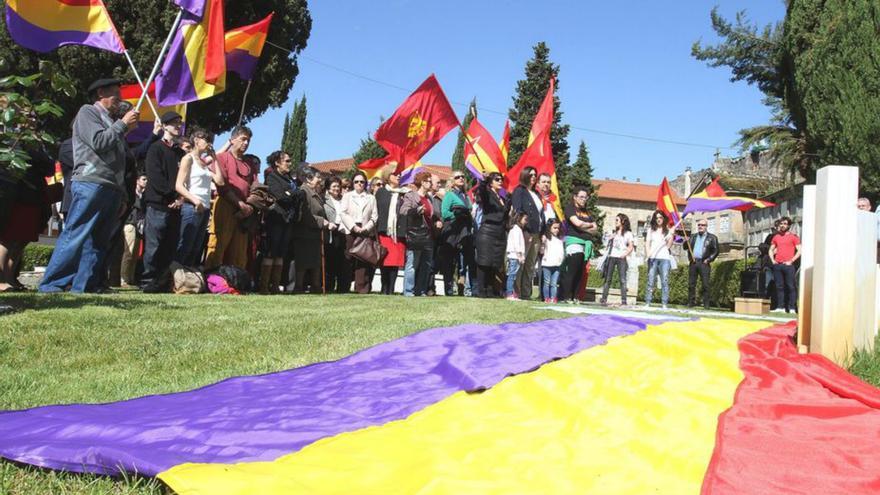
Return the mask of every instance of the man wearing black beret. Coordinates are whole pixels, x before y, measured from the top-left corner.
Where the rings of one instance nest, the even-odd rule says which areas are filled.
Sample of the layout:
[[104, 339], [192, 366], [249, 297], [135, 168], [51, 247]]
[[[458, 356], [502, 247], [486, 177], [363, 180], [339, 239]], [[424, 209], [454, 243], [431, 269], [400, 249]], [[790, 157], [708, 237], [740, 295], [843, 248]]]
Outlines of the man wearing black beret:
[[113, 116], [118, 114], [120, 102], [120, 81], [113, 79], [99, 79], [88, 87], [89, 96], [94, 103], [82, 106], [74, 119], [72, 142], [74, 166], [71, 181], [71, 202], [63, 230], [39, 288], [40, 292], [61, 292], [68, 288], [75, 293], [99, 291], [102, 286], [102, 273], [112, 233], [116, 230], [127, 196], [125, 188], [126, 158], [128, 150], [124, 135], [136, 126], [138, 119], [138, 110], [131, 109], [116, 121]]

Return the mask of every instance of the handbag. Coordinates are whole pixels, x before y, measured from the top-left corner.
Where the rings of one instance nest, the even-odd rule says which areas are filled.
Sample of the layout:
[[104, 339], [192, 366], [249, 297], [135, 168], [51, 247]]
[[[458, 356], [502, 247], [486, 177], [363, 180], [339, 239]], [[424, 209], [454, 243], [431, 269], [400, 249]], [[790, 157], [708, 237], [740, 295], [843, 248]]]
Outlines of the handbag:
[[353, 236], [352, 242], [348, 250], [348, 255], [359, 260], [371, 265], [376, 266], [380, 265], [383, 259], [387, 256], [388, 252], [375, 237], [359, 236]]
[[599, 267], [599, 271], [603, 278], [607, 278], [608, 274], [608, 270], [610, 266], [609, 260], [611, 251], [612, 251], [614, 243], [614, 239], [613, 236], [606, 252], [603, 256]]

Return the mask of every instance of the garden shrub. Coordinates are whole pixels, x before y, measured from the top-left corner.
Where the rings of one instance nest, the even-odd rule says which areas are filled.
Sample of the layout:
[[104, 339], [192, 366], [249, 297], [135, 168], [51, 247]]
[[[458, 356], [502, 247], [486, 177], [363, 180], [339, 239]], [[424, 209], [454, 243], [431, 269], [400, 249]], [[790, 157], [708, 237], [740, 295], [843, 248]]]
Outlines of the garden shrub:
[[35, 266], [47, 266], [54, 250], [54, 246], [35, 243], [30, 243], [24, 250], [21, 263], [21, 271], [33, 271]]

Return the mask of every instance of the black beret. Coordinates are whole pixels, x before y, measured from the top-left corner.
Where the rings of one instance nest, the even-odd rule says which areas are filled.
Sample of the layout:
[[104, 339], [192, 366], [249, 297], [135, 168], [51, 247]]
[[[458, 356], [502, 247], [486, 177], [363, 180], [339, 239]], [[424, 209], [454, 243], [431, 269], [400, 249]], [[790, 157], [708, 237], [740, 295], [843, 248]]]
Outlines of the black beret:
[[89, 87], [87, 91], [90, 93], [95, 91], [98, 89], [111, 86], [118, 86], [122, 84], [118, 79], [106, 78], [95, 80]]
[[173, 121], [178, 119], [182, 120], [184, 118], [180, 114], [174, 111], [168, 111], [162, 115], [161, 120], [161, 124], [167, 124]]

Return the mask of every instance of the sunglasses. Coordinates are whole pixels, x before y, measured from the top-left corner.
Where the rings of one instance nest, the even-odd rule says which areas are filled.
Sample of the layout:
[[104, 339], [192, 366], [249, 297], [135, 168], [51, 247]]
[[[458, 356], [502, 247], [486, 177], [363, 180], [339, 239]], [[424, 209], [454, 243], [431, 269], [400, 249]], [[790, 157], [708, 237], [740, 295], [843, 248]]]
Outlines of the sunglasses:
[[452, 178], [454, 179], [462, 179], [465, 177], [462, 175], [457, 175]]
[[698, 227], [707, 227], [707, 224], [697, 224]]
[[492, 181], [499, 182], [503, 181], [504, 180], [500, 177], [496, 177], [492, 179], [494, 180]]
[[367, 182], [363, 180], [354, 180], [353, 183], [356, 184], [364, 184]]

